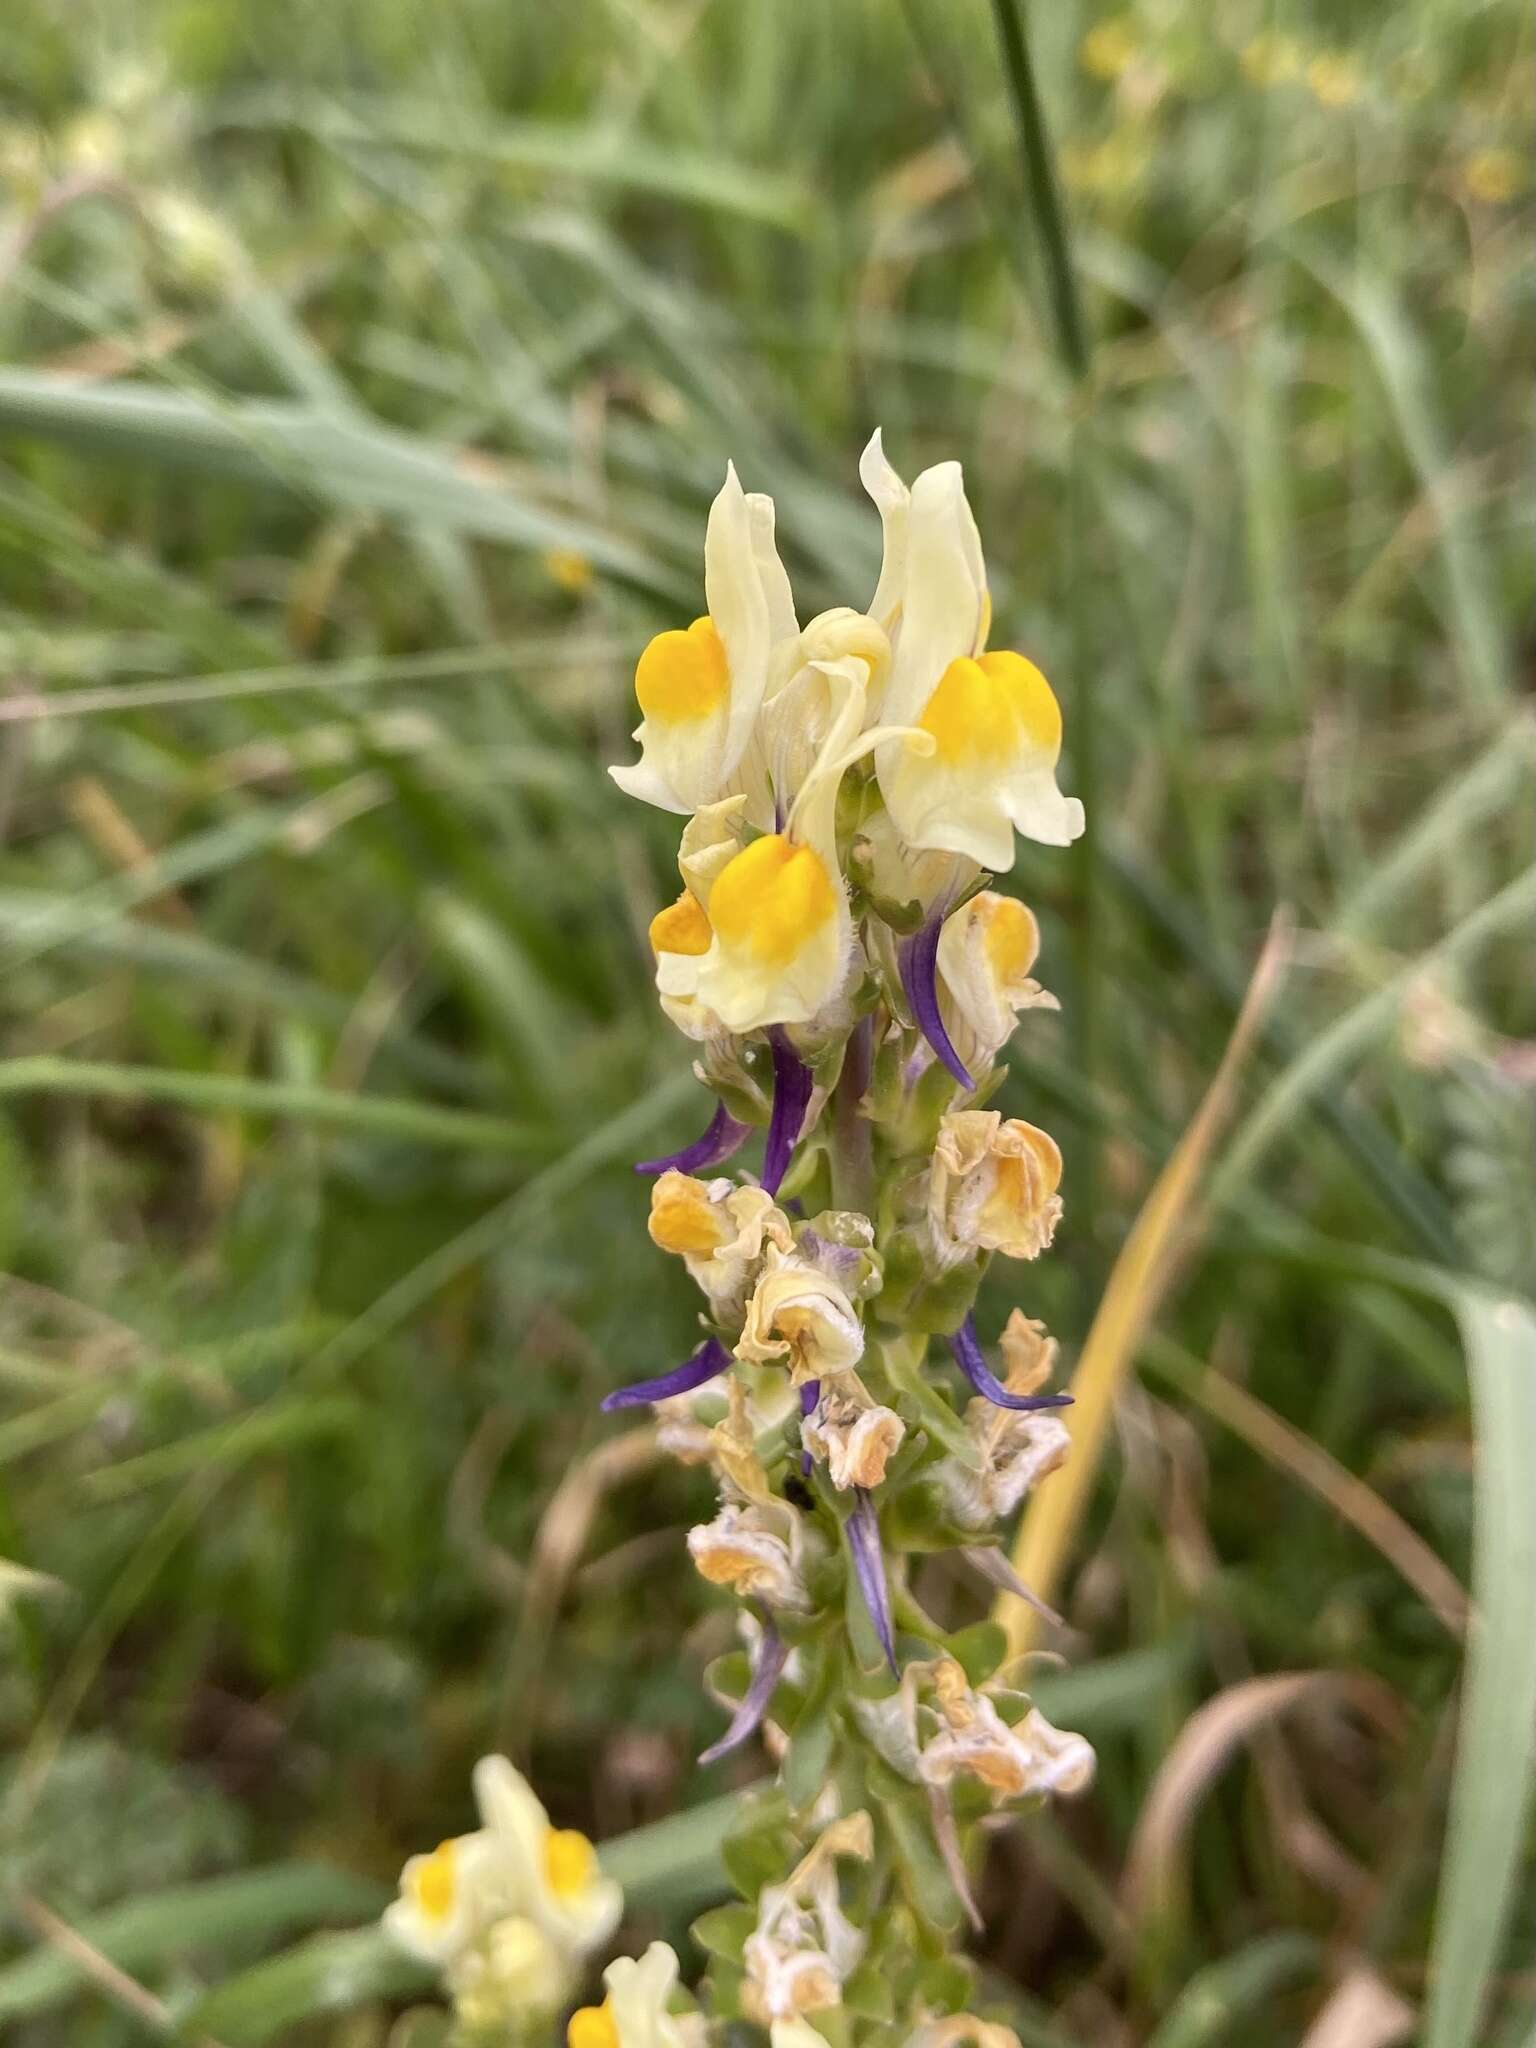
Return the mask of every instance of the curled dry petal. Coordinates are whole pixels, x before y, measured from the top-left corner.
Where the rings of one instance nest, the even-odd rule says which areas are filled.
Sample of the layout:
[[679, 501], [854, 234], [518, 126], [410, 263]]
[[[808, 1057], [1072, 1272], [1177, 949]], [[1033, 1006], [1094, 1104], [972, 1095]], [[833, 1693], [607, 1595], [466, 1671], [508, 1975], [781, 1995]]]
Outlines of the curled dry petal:
[[1004, 1120], [996, 1110], [951, 1112], [942, 1119], [930, 1174], [928, 1214], [934, 1249], [943, 1267], [952, 1267], [978, 1251], [999, 1252], [1011, 1257], [1031, 1260], [1050, 1244], [1063, 1207], [1057, 1191], [1062, 1171], [1061, 1152], [1049, 1135], [1020, 1119]]

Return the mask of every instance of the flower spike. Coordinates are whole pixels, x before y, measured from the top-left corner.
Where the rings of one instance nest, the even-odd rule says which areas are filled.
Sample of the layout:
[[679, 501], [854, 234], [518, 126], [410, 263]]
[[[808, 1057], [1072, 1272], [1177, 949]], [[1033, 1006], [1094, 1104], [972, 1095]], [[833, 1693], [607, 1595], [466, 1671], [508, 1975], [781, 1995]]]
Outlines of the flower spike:
[[959, 1329], [949, 1339], [955, 1361], [977, 1394], [999, 1407], [1024, 1412], [1046, 1410], [1071, 1405], [1074, 1397], [1065, 1393], [1020, 1395], [1009, 1392], [987, 1366], [976, 1334], [973, 1315], [968, 1314]]
[[656, 1176], [671, 1170], [692, 1174], [708, 1170], [733, 1156], [749, 1135], [751, 1126], [733, 1117], [722, 1102], [718, 1102], [709, 1126], [699, 1138], [671, 1155], [636, 1163], [633, 1170], [638, 1174]]
[[937, 992], [937, 957], [944, 920], [941, 913], [929, 919], [913, 937], [902, 944], [898, 957], [903, 989], [922, 1035], [949, 1073], [969, 1092], [976, 1084], [961, 1059], [943, 1022]]
[[813, 1088], [812, 1072], [798, 1059], [784, 1032], [776, 1027], [768, 1032], [772, 1050], [774, 1083], [772, 1112], [763, 1164], [762, 1185], [767, 1194], [776, 1195], [787, 1170], [800, 1133]]
[[741, 1746], [761, 1724], [790, 1653], [770, 1618], [766, 1616], [748, 1689], [736, 1708], [725, 1733], [698, 1756], [700, 1765], [712, 1764]]
[[732, 1363], [731, 1355], [717, 1337], [710, 1337], [684, 1363], [655, 1378], [630, 1384], [606, 1396], [599, 1405], [605, 1413], [648, 1404], [692, 1391], [726, 1371]]
[[862, 1597], [891, 1670], [897, 1672], [890, 1601], [877, 1516], [870, 1493], [862, 1487], [856, 1489], [856, 1504], [846, 1523], [849, 1548]]

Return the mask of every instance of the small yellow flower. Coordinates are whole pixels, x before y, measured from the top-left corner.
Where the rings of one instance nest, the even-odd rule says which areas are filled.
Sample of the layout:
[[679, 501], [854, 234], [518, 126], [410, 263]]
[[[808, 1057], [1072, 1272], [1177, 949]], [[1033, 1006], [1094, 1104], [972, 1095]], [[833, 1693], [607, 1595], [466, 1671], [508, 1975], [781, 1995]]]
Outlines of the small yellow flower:
[[552, 2016], [566, 2002], [572, 1989], [573, 1969], [568, 1959], [532, 1920], [513, 1915], [493, 1925], [486, 1934], [451, 1966], [448, 1980], [456, 2019], [470, 2032], [491, 2035], [525, 2023], [532, 2014]]
[[747, 1307], [741, 1338], [735, 1348], [737, 1358], [753, 1363], [786, 1362], [794, 1386], [835, 1376], [856, 1366], [864, 1351], [863, 1327], [853, 1303], [841, 1283], [797, 1251], [771, 1246]]
[[1330, 109], [1341, 110], [1356, 105], [1363, 96], [1363, 75], [1357, 61], [1347, 53], [1334, 51], [1321, 53], [1307, 65], [1305, 74], [1308, 87], [1320, 104]]
[[1245, 44], [1238, 60], [1246, 76], [1255, 84], [1266, 87], [1289, 83], [1300, 77], [1304, 53], [1295, 38], [1276, 32], [1264, 32]]
[[1097, 24], [1086, 33], [1080, 46], [1079, 59], [1083, 69], [1090, 75], [1106, 82], [1113, 82], [1126, 71], [1139, 54], [1141, 43], [1134, 21], [1128, 15], [1117, 15]]
[[848, 1920], [841, 1907], [835, 1860], [844, 1855], [867, 1861], [872, 1853], [872, 1830], [868, 1815], [859, 1811], [828, 1826], [783, 1885], [765, 1887], [759, 1896], [757, 1925], [744, 1946], [743, 2010], [759, 2025], [784, 2025], [789, 2031], [774, 2036], [775, 2043], [797, 2044], [805, 2037], [793, 2027], [807, 2013], [834, 2010], [841, 2002], [841, 1987], [863, 1956], [867, 1937]]
[[450, 1963], [474, 1941], [482, 1930], [485, 1916], [481, 1885], [489, 1860], [479, 1836], [443, 1840], [432, 1852], [411, 1857], [404, 1866], [399, 1881], [399, 1896], [384, 1913], [385, 1928], [410, 1954], [443, 1967]]
[[482, 1758], [474, 1773], [475, 1793], [486, 1831], [513, 1884], [513, 1909], [531, 1919], [557, 1947], [580, 1956], [605, 1942], [619, 1921], [623, 1902], [621, 1888], [602, 1874], [593, 1845], [576, 1830], [555, 1829], [530, 1786], [503, 1757]]
[[979, 892], [944, 922], [938, 945], [939, 1002], [944, 1024], [962, 1062], [974, 1072], [985, 1072], [1014, 1029], [1016, 1013], [1027, 1008], [1058, 1009], [1057, 1000], [1030, 976], [1040, 944], [1038, 924], [1032, 912], [1019, 900], [991, 891]]
[[1461, 169], [1461, 184], [1468, 196], [1480, 203], [1492, 206], [1508, 204], [1520, 195], [1526, 184], [1525, 167], [1514, 151], [1500, 148], [1489, 148], [1475, 153], [1466, 160]]
[[567, 2031], [568, 2048], [702, 2048], [703, 2024], [696, 2015], [673, 2015], [668, 2005], [680, 1970], [676, 1956], [667, 1943], [653, 1942], [641, 1959], [619, 1957], [603, 1972], [607, 1994], [600, 2006], [581, 2007], [570, 2019]]
[[792, 596], [773, 539], [774, 515], [771, 499], [744, 493], [733, 466], [728, 466], [726, 481], [711, 508], [705, 538], [705, 590], [708, 612], [687, 627], [655, 635], [641, 655], [634, 684], [643, 720], [634, 735], [642, 750], [640, 763], [609, 769], [614, 780], [630, 794], [665, 809], [685, 813], [733, 794], [778, 653], [799, 641]]
[[825, 1465], [834, 1486], [843, 1491], [851, 1487], [874, 1488], [883, 1482], [889, 1461], [903, 1442], [906, 1426], [893, 1409], [872, 1403], [855, 1380], [849, 1394], [834, 1386], [823, 1393], [814, 1411], [802, 1421], [801, 1435], [804, 1448]]
[[1017, 653], [984, 651], [992, 612], [980, 542], [957, 462], [942, 463], [920, 474], [909, 493], [884, 456], [877, 433], [861, 459], [861, 478], [882, 512], [888, 553], [875, 605], [888, 604], [896, 624], [882, 716], [912, 735], [883, 742], [875, 755], [881, 790], [896, 829], [908, 846], [965, 855], [995, 872], [1013, 865], [1015, 828], [1043, 844], [1067, 845], [1083, 830], [1082, 804], [1062, 796], [1054, 778], [1061, 745], [1061, 716], [1054, 694], [1037, 668]]
[[987, 1694], [972, 1690], [959, 1664], [944, 1658], [933, 1675], [936, 1704], [943, 1726], [921, 1749], [919, 1773], [929, 1785], [947, 1785], [957, 1776], [970, 1776], [986, 1787], [997, 1806], [1011, 1800], [1043, 1794], [1075, 1794], [1091, 1783], [1096, 1761], [1092, 1748], [1081, 1735], [1057, 1730], [1034, 1708], [1015, 1727], [1008, 1726]]
[[978, 1250], [1029, 1260], [1049, 1246], [1063, 1206], [1057, 1193], [1062, 1169], [1061, 1151], [1047, 1133], [1019, 1119], [1004, 1120], [996, 1110], [951, 1112], [942, 1119], [930, 1174], [928, 1213], [935, 1249], [943, 1266], [955, 1265]]
[[887, 727], [863, 732], [868, 669], [863, 659], [851, 656], [820, 665], [839, 691], [838, 708], [811, 770], [804, 778], [784, 826], [749, 842], [715, 875], [704, 902], [714, 938], [697, 971], [698, 998], [733, 1032], [746, 1032], [777, 1023], [809, 1024], [838, 999], [849, 976], [854, 934], [838, 856], [836, 817], [838, 791], [847, 768], [887, 737]]
[[762, 1188], [740, 1187], [723, 1177], [707, 1182], [670, 1169], [653, 1182], [648, 1230], [655, 1244], [680, 1258], [706, 1296], [717, 1319], [731, 1323], [739, 1319], [769, 1247], [786, 1253], [794, 1244], [788, 1220]]
[[592, 586], [594, 579], [592, 563], [586, 555], [573, 548], [555, 547], [546, 551], [542, 558], [542, 566], [551, 580], [559, 589], [573, 596], [583, 595]]
[[696, 1526], [688, 1532], [688, 1547], [697, 1570], [709, 1583], [730, 1588], [738, 1597], [763, 1599], [770, 1607], [791, 1612], [807, 1612], [810, 1602], [795, 1552], [798, 1535], [798, 1516], [785, 1504], [739, 1506], [727, 1502], [710, 1524]]

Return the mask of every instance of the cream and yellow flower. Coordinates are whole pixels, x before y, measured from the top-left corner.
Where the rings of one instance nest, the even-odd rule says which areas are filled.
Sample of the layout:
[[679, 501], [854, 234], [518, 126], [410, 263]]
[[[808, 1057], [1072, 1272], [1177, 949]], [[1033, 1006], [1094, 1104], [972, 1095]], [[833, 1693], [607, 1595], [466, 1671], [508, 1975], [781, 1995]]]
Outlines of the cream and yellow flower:
[[772, 500], [744, 493], [733, 466], [728, 466], [726, 481], [710, 509], [704, 551], [706, 614], [686, 628], [655, 635], [641, 655], [634, 684], [643, 720], [634, 734], [642, 749], [640, 763], [609, 769], [613, 778], [629, 795], [682, 814], [731, 794], [772, 674], [776, 648], [792, 647], [798, 639], [792, 596], [774, 544]]
[[785, 1504], [741, 1506], [728, 1501], [711, 1523], [692, 1528], [686, 1541], [697, 1571], [711, 1584], [727, 1587], [741, 1597], [759, 1598], [772, 1608], [793, 1612], [808, 1612], [811, 1604], [799, 1564], [798, 1516]]
[[957, 1662], [943, 1658], [933, 1673], [935, 1702], [942, 1726], [921, 1748], [919, 1773], [929, 1785], [948, 1785], [958, 1776], [972, 1777], [990, 1791], [994, 1805], [1039, 1794], [1073, 1794], [1086, 1788], [1095, 1773], [1094, 1751], [1082, 1736], [1056, 1729], [1033, 1707], [1011, 1728], [986, 1693], [973, 1690]]
[[701, 2048], [705, 2037], [702, 2019], [696, 2015], [674, 2015], [668, 2008], [679, 1978], [677, 1955], [665, 1942], [653, 1942], [641, 1958], [618, 1957], [604, 1972], [606, 1995], [601, 2005], [581, 2008], [572, 2015], [567, 2028], [568, 2048]]
[[981, 891], [945, 920], [938, 941], [938, 992], [941, 1017], [959, 1057], [973, 1073], [984, 1073], [1013, 1032], [1016, 1014], [1024, 1008], [1059, 1008], [1057, 1000], [1030, 976], [1041, 942], [1035, 915], [1019, 900], [991, 891]]
[[930, 1172], [927, 1211], [935, 1253], [946, 1270], [980, 1250], [1022, 1259], [1034, 1259], [1051, 1241], [1063, 1207], [1057, 1191], [1063, 1167], [1060, 1151], [1048, 1134], [1020, 1119], [1004, 1120], [996, 1110], [951, 1112], [942, 1119]]
[[531, 1920], [559, 1948], [575, 1955], [587, 1954], [609, 1938], [621, 1916], [624, 1897], [618, 1884], [603, 1876], [593, 1844], [578, 1830], [555, 1828], [533, 1790], [504, 1757], [483, 1758], [474, 1771], [475, 1795], [484, 1825], [511, 1892], [507, 1908]]
[[856, 1366], [864, 1351], [864, 1329], [850, 1296], [841, 1283], [798, 1250], [787, 1250], [771, 1245], [747, 1306], [742, 1334], [735, 1348], [737, 1358], [754, 1363], [785, 1362], [794, 1385], [836, 1376]]
[[[759, 2025], [793, 2022], [812, 2012], [832, 2010], [841, 2003], [842, 1986], [865, 1952], [866, 1938], [846, 1917], [840, 1902], [836, 1858], [847, 1854], [868, 1861], [873, 1841], [869, 1815], [858, 1812], [828, 1826], [783, 1885], [765, 1887], [760, 1894], [756, 1926], [744, 1945], [743, 2011]], [[793, 2032], [779, 2039], [798, 2040]]]
[[857, 738], [864, 714], [866, 666], [860, 659], [852, 657], [824, 668], [841, 699], [813, 766], [805, 777], [783, 827], [748, 842], [713, 878], [703, 902], [713, 934], [710, 949], [698, 965], [697, 995], [731, 1031], [744, 1032], [776, 1023], [807, 1024], [837, 997], [847, 976], [853, 942], [850, 912], [839, 864], [836, 837], [836, 797], [844, 771], [876, 738]]
[[905, 487], [882, 455], [877, 436], [865, 452], [860, 474], [882, 513], [888, 556], [874, 604], [877, 620], [894, 619], [892, 667], [881, 716], [927, 740], [890, 739], [876, 753], [881, 792], [899, 834], [910, 846], [962, 854], [997, 872], [1012, 866], [1014, 828], [1043, 844], [1068, 845], [1083, 829], [1082, 805], [1062, 795], [1054, 779], [1062, 738], [1060, 707], [1040, 670], [1015, 652], [985, 652], [991, 608], [980, 541], [957, 462], [942, 463], [920, 474], [902, 504]]
[[[1059, 1415], [1048, 1410], [1007, 1408], [981, 1396], [967, 1404], [964, 1422], [976, 1452], [969, 1462], [949, 1455], [932, 1469], [952, 1519], [965, 1529], [979, 1530], [1012, 1513], [1039, 1481], [1061, 1466], [1070, 1453], [1072, 1436]], [[1052, 1378], [1058, 1348], [1042, 1323], [1013, 1309], [999, 1341], [1006, 1368], [1002, 1387], [1007, 1394], [1033, 1396]]]
[[853, 1487], [874, 1488], [883, 1482], [889, 1460], [899, 1448], [905, 1436], [905, 1424], [893, 1409], [874, 1403], [854, 1374], [828, 1387], [809, 1416], [802, 1421], [801, 1436], [805, 1450], [825, 1465], [833, 1485], [841, 1491]]
[[409, 1857], [400, 1874], [398, 1896], [382, 1916], [386, 1931], [410, 1954], [444, 1969], [477, 1940], [497, 1908], [502, 1893], [494, 1848], [481, 1833], [443, 1840], [432, 1852]]
[[670, 1169], [653, 1182], [648, 1230], [658, 1247], [682, 1258], [690, 1275], [704, 1292], [716, 1317], [728, 1321], [739, 1319], [768, 1249], [786, 1252], [794, 1245], [788, 1219], [761, 1187], [739, 1187], [725, 1176], [707, 1182]]
[[467, 2032], [500, 2038], [514, 2027], [524, 2028], [532, 2016], [551, 2016], [566, 2003], [573, 1989], [574, 1970], [570, 1959], [533, 1920], [516, 1914], [498, 1922], [448, 1968], [448, 1985], [456, 2018]]

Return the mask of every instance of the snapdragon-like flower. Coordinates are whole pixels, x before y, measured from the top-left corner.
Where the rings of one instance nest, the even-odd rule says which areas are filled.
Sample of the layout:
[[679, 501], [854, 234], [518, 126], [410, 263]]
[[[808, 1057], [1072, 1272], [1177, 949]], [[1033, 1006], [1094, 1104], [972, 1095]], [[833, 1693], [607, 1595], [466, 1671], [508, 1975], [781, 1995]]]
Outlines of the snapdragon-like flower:
[[1050, 1245], [1063, 1206], [1057, 1193], [1062, 1171], [1061, 1152], [1048, 1134], [1020, 1119], [1005, 1119], [995, 1110], [953, 1112], [942, 1119], [929, 1180], [928, 1215], [934, 1249], [945, 1270], [982, 1250], [1030, 1260]]
[[704, 1293], [716, 1318], [726, 1322], [738, 1321], [767, 1252], [788, 1253], [794, 1243], [788, 1220], [763, 1188], [739, 1187], [724, 1177], [708, 1182], [674, 1171], [666, 1171], [654, 1183], [648, 1229], [653, 1241], [662, 1249], [681, 1257], [689, 1274]]
[[642, 652], [634, 683], [643, 720], [633, 735], [642, 748], [640, 763], [608, 771], [625, 792], [665, 809], [685, 813], [732, 794], [772, 672], [776, 650], [792, 647], [798, 638], [792, 595], [774, 543], [772, 500], [743, 492], [733, 466], [728, 465], [726, 481], [711, 507], [703, 552], [707, 613], [685, 629], [658, 633]]
[[676, 1955], [667, 1943], [653, 1942], [641, 1958], [618, 1957], [604, 1972], [606, 1995], [601, 2005], [584, 2007], [572, 2015], [567, 2028], [568, 2048], [702, 2048], [705, 2030], [698, 2015], [675, 2015], [669, 2008], [680, 1970]]
[[400, 1873], [398, 1898], [386, 1909], [383, 1917], [386, 1930], [409, 1953], [440, 1968], [450, 1965], [483, 1932], [496, 1905], [487, 1901], [499, 1873], [493, 1845], [481, 1834], [443, 1840], [432, 1852], [410, 1856]]
[[1014, 830], [1047, 845], [1067, 845], [1083, 831], [1082, 805], [1061, 795], [1055, 773], [1062, 740], [1061, 713], [1051, 688], [1034, 664], [1014, 652], [985, 652], [992, 611], [981, 545], [958, 463], [945, 462], [921, 473], [909, 493], [884, 456], [877, 433], [861, 461], [861, 477], [882, 513], [887, 556], [874, 602], [878, 621], [893, 623], [893, 658], [881, 714], [890, 723], [917, 727], [933, 744], [923, 751], [893, 739], [877, 755], [881, 790], [892, 821], [909, 846], [966, 855], [993, 872], [1012, 867]]
[[725, 1503], [713, 1521], [690, 1529], [687, 1544], [697, 1570], [709, 1583], [730, 1588], [740, 1597], [761, 1600], [770, 1610], [809, 1612], [812, 1603], [800, 1567], [799, 1517], [788, 1504]]
[[1074, 1794], [1090, 1784], [1095, 1766], [1094, 1752], [1083, 1737], [1055, 1729], [1037, 1709], [1030, 1708], [1019, 1723], [1011, 1728], [987, 1693], [972, 1689], [958, 1663], [942, 1659], [934, 1675], [934, 1690], [942, 1727], [922, 1746], [918, 1768], [926, 1783], [945, 1786], [958, 1776], [969, 1776], [987, 1788], [995, 1805], [1039, 1794]]
[[1040, 945], [1039, 926], [1032, 912], [1019, 900], [993, 891], [980, 891], [944, 921], [937, 940], [938, 1000], [944, 1026], [962, 1061], [978, 1074], [987, 1070], [1014, 1030], [1017, 1013], [1025, 1008], [1059, 1008], [1057, 1000], [1030, 976]]
[[847, 1919], [841, 1905], [835, 1861], [845, 1855], [867, 1861], [872, 1853], [873, 1837], [869, 1815], [860, 1811], [829, 1826], [782, 1885], [765, 1887], [760, 1897], [756, 1926], [744, 1945], [743, 2010], [760, 2025], [793, 2021], [810, 2013], [833, 2010], [841, 2003], [842, 1987], [864, 1953], [867, 1937]]
[[584, 1956], [605, 1942], [618, 1924], [624, 1902], [620, 1886], [603, 1875], [592, 1843], [579, 1830], [555, 1828], [532, 1788], [504, 1757], [489, 1756], [475, 1766], [474, 1789], [485, 1829], [516, 1888], [516, 1909], [534, 1921], [557, 1945]]
[[801, 1438], [807, 1452], [826, 1465], [829, 1477], [836, 1489], [873, 1488], [883, 1482], [888, 1464], [905, 1437], [906, 1425], [893, 1409], [873, 1402], [854, 1374], [819, 1392], [819, 1398], [801, 1425]]
[[737, 1358], [759, 1363], [782, 1362], [788, 1365], [792, 1384], [799, 1386], [852, 1370], [864, 1353], [864, 1331], [858, 1313], [844, 1286], [799, 1250], [769, 1245], [759, 1279], [747, 1305], [742, 1335], [736, 1347]]

